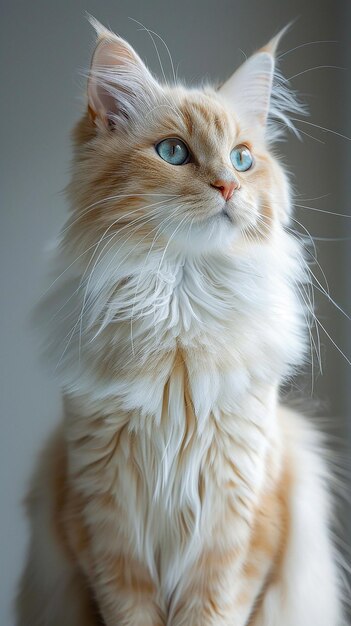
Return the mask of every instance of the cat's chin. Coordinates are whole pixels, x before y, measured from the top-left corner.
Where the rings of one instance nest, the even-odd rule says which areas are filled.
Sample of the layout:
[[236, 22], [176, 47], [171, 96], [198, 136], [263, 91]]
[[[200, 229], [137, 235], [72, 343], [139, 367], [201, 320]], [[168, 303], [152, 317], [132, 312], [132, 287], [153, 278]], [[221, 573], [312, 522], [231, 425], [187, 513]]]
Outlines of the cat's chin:
[[235, 225], [235, 222], [231, 214], [225, 206], [218, 217], [218, 219], [223, 219], [233, 225]]
[[238, 224], [224, 210], [216, 215], [202, 222], [193, 223], [190, 231], [185, 228], [183, 234], [180, 230], [174, 238], [174, 246], [183, 253], [195, 255], [199, 254], [202, 255], [207, 252], [220, 251], [224, 251], [231, 247], [234, 241], [240, 238], [241, 234], [241, 230]]

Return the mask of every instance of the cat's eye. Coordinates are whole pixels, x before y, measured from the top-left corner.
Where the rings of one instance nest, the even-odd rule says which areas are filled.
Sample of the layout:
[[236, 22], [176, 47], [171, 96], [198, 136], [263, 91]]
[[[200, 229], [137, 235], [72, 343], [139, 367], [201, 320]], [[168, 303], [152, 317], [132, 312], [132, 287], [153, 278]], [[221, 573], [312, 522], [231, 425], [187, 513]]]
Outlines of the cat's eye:
[[230, 156], [231, 161], [235, 169], [242, 172], [250, 169], [253, 163], [253, 158], [251, 153], [248, 147], [244, 145], [238, 145], [231, 151]]
[[185, 143], [181, 140], [177, 138], [169, 138], [159, 142], [155, 147], [158, 154], [163, 160], [173, 165], [177, 165], [177, 166], [186, 164], [189, 160], [190, 156], [190, 152]]

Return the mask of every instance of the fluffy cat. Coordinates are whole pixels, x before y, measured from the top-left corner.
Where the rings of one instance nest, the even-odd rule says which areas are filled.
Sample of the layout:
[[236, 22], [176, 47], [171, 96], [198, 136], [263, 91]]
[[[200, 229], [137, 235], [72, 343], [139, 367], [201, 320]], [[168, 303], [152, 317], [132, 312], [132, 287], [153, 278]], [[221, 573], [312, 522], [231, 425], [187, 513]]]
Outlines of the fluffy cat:
[[320, 438], [306, 420], [279, 404], [279, 387], [304, 361], [308, 310], [298, 294], [306, 279], [301, 247], [289, 233], [290, 195], [288, 179], [271, 146], [288, 122], [287, 112], [300, 109], [274, 68], [277, 37], [247, 60], [221, 88], [159, 84], [129, 44], [94, 21], [98, 36], [88, 80], [87, 110], [74, 132], [74, 161], [69, 193], [72, 214], [63, 232], [58, 254], [64, 268], [55, 282], [50, 350], [59, 366], [64, 393], [65, 419], [42, 455], [28, 503], [32, 529], [31, 546], [18, 600], [18, 626], [340, 626], [342, 619], [335, 554], [329, 537], [330, 511], [328, 476], [320, 451]]

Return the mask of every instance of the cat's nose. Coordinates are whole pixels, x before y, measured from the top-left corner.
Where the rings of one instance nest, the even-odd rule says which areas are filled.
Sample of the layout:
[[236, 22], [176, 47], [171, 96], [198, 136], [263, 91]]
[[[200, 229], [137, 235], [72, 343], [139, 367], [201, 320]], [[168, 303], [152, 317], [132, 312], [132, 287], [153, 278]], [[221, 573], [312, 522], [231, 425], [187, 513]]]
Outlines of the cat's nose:
[[232, 180], [218, 179], [211, 183], [211, 186], [219, 190], [225, 200], [226, 201], [230, 200], [233, 195], [234, 191], [239, 187], [238, 181]]

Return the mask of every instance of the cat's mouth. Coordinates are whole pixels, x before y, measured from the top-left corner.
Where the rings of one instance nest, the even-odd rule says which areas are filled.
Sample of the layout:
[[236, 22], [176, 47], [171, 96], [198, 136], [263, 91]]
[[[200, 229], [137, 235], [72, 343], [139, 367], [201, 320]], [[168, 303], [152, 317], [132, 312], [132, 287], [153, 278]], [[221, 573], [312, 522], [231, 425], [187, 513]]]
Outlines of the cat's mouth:
[[226, 206], [224, 206], [220, 214], [223, 218], [227, 220], [232, 224], [234, 224], [234, 220], [230, 213], [229, 212]]

